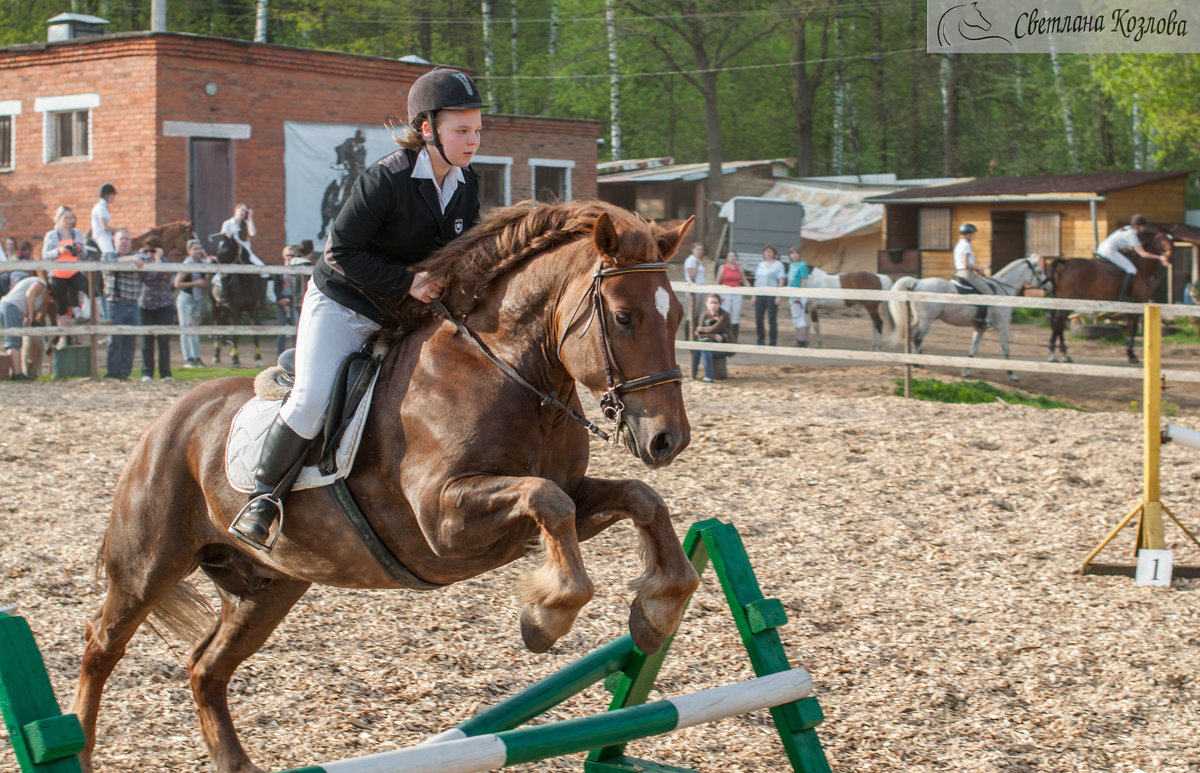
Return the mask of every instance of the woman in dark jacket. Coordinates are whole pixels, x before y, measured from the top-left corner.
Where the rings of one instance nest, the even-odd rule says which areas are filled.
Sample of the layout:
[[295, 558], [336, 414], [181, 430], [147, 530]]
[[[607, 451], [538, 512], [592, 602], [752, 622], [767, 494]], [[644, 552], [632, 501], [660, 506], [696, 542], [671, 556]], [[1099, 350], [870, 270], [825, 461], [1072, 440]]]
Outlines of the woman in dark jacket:
[[249, 503], [230, 528], [231, 532], [256, 548], [268, 551], [270, 527], [278, 517], [283, 492], [271, 493], [319, 432], [341, 361], [361, 347], [388, 319], [371, 297], [397, 298], [408, 294], [424, 303], [439, 299], [442, 280], [408, 269], [471, 227], [479, 218], [478, 180], [468, 166], [480, 142], [482, 95], [467, 75], [451, 69], [436, 69], [419, 78], [410, 89], [407, 103], [409, 122], [397, 139], [400, 149], [380, 160], [357, 178], [352, 193], [335, 220], [304, 299], [297, 332], [294, 388], [266, 436]]

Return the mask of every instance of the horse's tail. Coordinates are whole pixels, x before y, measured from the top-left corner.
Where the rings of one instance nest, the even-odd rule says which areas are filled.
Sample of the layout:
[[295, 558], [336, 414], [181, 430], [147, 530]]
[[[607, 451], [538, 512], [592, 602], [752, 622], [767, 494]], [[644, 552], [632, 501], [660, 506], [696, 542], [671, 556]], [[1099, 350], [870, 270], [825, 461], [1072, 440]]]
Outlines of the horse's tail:
[[1050, 264], [1047, 277], [1051, 284], [1051, 288], [1049, 294], [1056, 295], [1056, 290], [1058, 286], [1060, 273], [1066, 268], [1066, 262], [1064, 258], [1059, 257], [1054, 259]]
[[169, 645], [164, 635], [159, 629], [159, 625], [182, 641], [195, 642], [207, 635], [217, 614], [209, 602], [190, 581], [182, 580], [169, 591], [151, 613], [155, 621], [149, 623], [151, 630]]
[[[892, 345], [901, 344], [901, 326], [900, 321], [907, 318], [909, 311], [908, 302], [894, 298], [887, 302], [887, 311], [893, 322], [892, 332], [888, 339]], [[904, 276], [894, 282], [889, 288], [894, 291], [910, 291], [916, 284], [918, 280], [910, 276]]]
[[[183, 580], [168, 592], [151, 613], [158, 625], [151, 621], [146, 621], [151, 630], [170, 648], [171, 643], [159, 626], [182, 641], [198, 641], [211, 629], [216, 613], [209, 601], [190, 582]], [[97, 551], [94, 561], [94, 575], [97, 583], [103, 583], [106, 577], [105, 562], [105, 552], [108, 536], [106, 532]]]
[[[883, 332], [890, 335], [895, 331], [896, 325], [889, 303], [883, 302], [879, 304], [880, 315], [883, 325]], [[885, 291], [893, 288], [893, 281], [888, 275], [882, 274], [876, 274], [880, 284], [880, 289]]]

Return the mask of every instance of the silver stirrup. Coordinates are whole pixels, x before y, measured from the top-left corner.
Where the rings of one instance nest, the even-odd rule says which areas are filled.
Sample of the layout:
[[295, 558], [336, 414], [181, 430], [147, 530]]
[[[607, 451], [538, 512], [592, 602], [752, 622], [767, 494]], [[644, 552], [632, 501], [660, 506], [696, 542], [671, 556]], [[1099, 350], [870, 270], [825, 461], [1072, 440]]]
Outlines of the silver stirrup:
[[[284, 507], [281, 499], [276, 497], [271, 493], [265, 493], [251, 499], [241, 508], [226, 531], [242, 542], [260, 551], [268, 552], [272, 551], [283, 530], [284, 522]], [[263, 500], [272, 503], [278, 511], [278, 526], [273, 536], [264, 544], [257, 543], [236, 529], [239, 522], [246, 514], [252, 505]]]

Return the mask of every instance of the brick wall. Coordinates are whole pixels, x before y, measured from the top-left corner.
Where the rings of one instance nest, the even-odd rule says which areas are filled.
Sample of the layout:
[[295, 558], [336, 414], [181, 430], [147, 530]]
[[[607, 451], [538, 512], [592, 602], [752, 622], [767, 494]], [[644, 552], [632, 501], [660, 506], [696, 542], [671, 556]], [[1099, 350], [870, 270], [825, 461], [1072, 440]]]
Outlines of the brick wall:
[[[86, 219], [102, 182], [113, 182], [120, 192], [112, 208], [115, 224], [128, 226], [136, 233], [158, 224], [187, 218], [189, 211], [189, 138], [163, 134], [163, 121], [249, 125], [250, 137], [232, 140], [235, 159], [234, 198], [252, 205], [258, 231], [254, 248], [265, 261], [277, 260], [284, 238], [284, 122], [382, 125], [405, 118], [404, 103], [410, 84], [429, 68], [392, 60], [182, 34], [123, 33], [118, 35], [52, 44], [44, 43], [0, 48], [0, 101], [20, 99], [23, 111], [16, 119], [16, 169], [0, 175], [0, 204], [6, 223], [3, 233], [38, 238], [51, 227], [52, 211], [62, 202], [74, 206], [86, 231]], [[598, 123], [518, 116], [485, 115], [482, 155], [512, 156], [512, 201], [532, 196], [531, 158], [571, 160], [572, 198], [595, 198]], [[98, 93], [101, 105], [93, 110], [92, 159], [42, 163], [42, 115], [33, 111], [36, 97]], [[218, 87], [212, 96], [204, 90], [210, 82]]]

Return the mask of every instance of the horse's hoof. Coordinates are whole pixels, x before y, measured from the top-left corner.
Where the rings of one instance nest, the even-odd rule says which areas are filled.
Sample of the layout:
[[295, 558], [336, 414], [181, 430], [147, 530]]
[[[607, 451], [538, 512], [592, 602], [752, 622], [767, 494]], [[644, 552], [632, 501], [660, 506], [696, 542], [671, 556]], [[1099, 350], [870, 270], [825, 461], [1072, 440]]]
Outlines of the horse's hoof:
[[520, 622], [520, 631], [524, 644], [529, 651], [539, 654], [549, 651], [557, 639], [546, 634], [534, 621], [530, 610], [527, 606], [521, 613]]
[[1019, 379], [1020, 380], [1018, 375], [1014, 373], [1010, 373], [1009, 375], [1010, 381], [1014, 382], [1019, 382]]
[[640, 651], [646, 654], [652, 654], [660, 650], [674, 630], [664, 630], [660, 627], [651, 624], [649, 617], [646, 613], [644, 605], [641, 601], [635, 600], [630, 606], [629, 630], [634, 643]]

